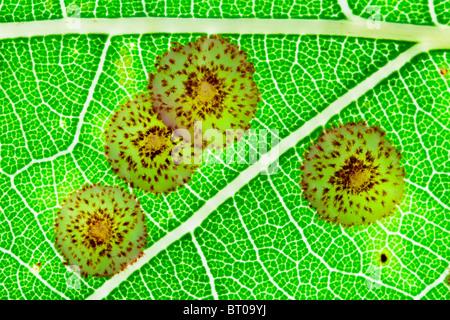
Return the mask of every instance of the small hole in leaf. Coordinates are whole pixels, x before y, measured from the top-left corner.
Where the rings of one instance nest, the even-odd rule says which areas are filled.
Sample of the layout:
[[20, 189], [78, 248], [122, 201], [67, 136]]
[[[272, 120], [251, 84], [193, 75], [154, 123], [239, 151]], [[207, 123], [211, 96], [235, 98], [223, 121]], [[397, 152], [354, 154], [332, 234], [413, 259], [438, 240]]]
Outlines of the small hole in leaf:
[[384, 249], [377, 252], [376, 251], [375, 258], [375, 263], [380, 266], [387, 266], [390, 262], [392, 256], [391, 252], [387, 249]]

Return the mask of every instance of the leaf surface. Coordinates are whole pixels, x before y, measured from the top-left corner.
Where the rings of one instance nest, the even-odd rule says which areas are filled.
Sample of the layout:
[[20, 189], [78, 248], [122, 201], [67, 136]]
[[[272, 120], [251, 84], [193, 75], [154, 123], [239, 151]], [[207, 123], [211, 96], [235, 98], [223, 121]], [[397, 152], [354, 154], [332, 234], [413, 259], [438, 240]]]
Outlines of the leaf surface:
[[[133, 189], [145, 212], [149, 231], [148, 244], [144, 257], [124, 273], [111, 279], [80, 279], [75, 289], [71, 284], [73, 273], [61, 263], [62, 259], [54, 246], [53, 222], [63, 199], [85, 184], [95, 183], [128, 187], [114, 175], [103, 153], [103, 133], [113, 112], [129, 97], [146, 90], [148, 72], [154, 71], [155, 58], [169, 49], [172, 42], [186, 43], [199, 37], [201, 33], [84, 34], [68, 33], [40, 36], [0, 39], [0, 116], [3, 124], [0, 128], [0, 258], [0, 297], [12, 299], [82, 299], [86, 298], [127, 299], [410, 299], [414, 298], [449, 299], [450, 292], [444, 281], [449, 266], [450, 200], [450, 76], [441, 74], [450, 64], [450, 49], [406, 41], [339, 35], [308, 34], [249, 34], [244, 31], [240, 34], [222, 34], [247, 52], [256, 69], [255, 78], [263, 95], [253, 125], [254, 132], [236, 146], [245, 150], [234, 163], [227, 163], [225, 156], [216, 155], [214, 163], [205, 163], [188, 185], [166, 196], [158, 197]], [[394, 216], [369, 227], [346, 229], [320, 221], [302, 196], [300, 167], [306, 151], [324, 128], [344, 123], [364, 120], [385, 130], [388, 139], [402, 151], [407, 183], [405, 199]], [[86, 1], [66, 3], [62, 6], [78, 5], [84, 18], [118, 18], [149, 17], [206, 18], [345, 19], [350, 10], [353, 17], [371, 18], [363, 13], [369, 2], [321, 2], [277, 3], [257, 1], [251, 7], [242, 2], [155, 2], [151, 3], [114, 1], [110, 4]], [[382, 1], [369, 4], [381, 7], [383, 21], [421, 25], [446, 24], [447, 2], [419, 3], [409, 11], [402, 8], [406, 1], [394, 6]], [[59, 19], [68, 15], [59, 2], [31, 2], [20, 9], [4, 1], [0, 7], [0, 23]], [[263, 130], [276, 130], [266, 154], [260, 153], [255, 143]], [[379, 252], [389, 251], [390, 260], [374, 281], [373, 268], [379, 268]], [[267, 165], [273, 161], [276, 173], [266, 174]]]

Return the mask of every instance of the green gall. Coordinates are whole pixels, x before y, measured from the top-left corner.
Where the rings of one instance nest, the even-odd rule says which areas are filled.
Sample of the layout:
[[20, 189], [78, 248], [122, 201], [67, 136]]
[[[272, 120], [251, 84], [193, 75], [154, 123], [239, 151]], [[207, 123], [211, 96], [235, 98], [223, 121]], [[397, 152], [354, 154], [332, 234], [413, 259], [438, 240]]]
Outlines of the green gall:
[[[145, 191], [157, 194], [169, 192], [188, 182], [191, 176], [197, 167], [188, 161], [192, 152], [191, 148], [186, 148], [185, 144], [180, 137], [173, 136], [172, 131], [164, 125], [152, 108], [152, 98], [146, 94], [140, 94], [134, 99], [129, 101], [118, 110], [113, 116], [110, 124], [105, 133], [106, 138], [105, 151], [106, 156], [114, 172], [123, 180]], [[183, 154], [185, 150], [188, 154]]]
[[[176, 46], [157, 60], [155, 74], [151, 76], [148, 89], [152, 92], [155, 109], [164, 123], [171, 129], [185, 129], [189, 131], [189, 135], [184, 138], [190, 141], [208, 131], [215, 131], [221, 137], [222, 141], [213, 140], [209, 147], [219, 149], [226, 143], [230, 144], [241, 138], [246, 130], [250, 128], [250, 122], [255, 114], [260, 96], [253, 78], [255, 70], [253, 64], [247, 60], [246, 53], [237, 46], [217, 36], [209, 37], [205, 36], [184, 46]], [[237, 134], [227, 136], [227, 130], [232, 130]], [[206, 145], [204, 141], [195, 146]], [[202, 124], [195, 127], [196, 121]]]
[[303, 165], [303, 179], [301, 183], [304, 195], [322, 219], [345, 226], [370, 224], [394, 213], [396, 206], [401, 202], [404, 191], [404, 170], [400, 165], [400, 153], [385, 138], [385, 133], [376, 127], [370, 127], [361, 123], [350, 123], [325, 132], [310, 149], [305, 158]]
[[104, 187], [96, 185], [91, 185], [71, 194], [64, 202], [55, 221], [55, 236], [56, 246], [65, 259], [65, 264], [78, 267], [82, 276], [102, 276], [109, 277], [123, 270], [138, 259], [142, 254], [147, 241], [147, 230], [144, 215], [136, 198], [122, 189], [111, 187]]

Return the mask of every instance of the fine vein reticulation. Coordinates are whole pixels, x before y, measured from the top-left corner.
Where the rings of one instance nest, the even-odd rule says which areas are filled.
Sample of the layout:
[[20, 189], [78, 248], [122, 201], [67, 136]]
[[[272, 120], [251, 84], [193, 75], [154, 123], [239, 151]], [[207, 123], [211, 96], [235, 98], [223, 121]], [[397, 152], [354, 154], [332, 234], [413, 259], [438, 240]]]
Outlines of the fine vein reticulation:
[[[212, 198], [206, 200], [195, 213], [176, 228], [166, 232], [144, 252], [144, 256], [131, 267], [104, 283], [84, 283], [92, 294], [89, 298], [98, 299], [106, 297], [135, 271], [145, 266], [152, 258], [188, 233], [196, 237], [196, 243], [204, 250], [205, 246], [194, 231], [219, 205], [235, 194], [251, 180], [259, 175], [271, 163], [290, 150], [300, 141], [311, 134], [316, 128], [322, 126], [386, 78], [397, 72], [420, 53], [436, 49], [449, 49], [449, 32], [447, 27], [438, 28], [426, 26], [401, 25], [381, 22], [380, 29], [368, 29], [364, 19], [356, 19], [339, 22], [335, 21], [280, 21], [281, 25], [276, 21], [257, 22], [250, 19], [237, 26], [230, 21], [189, 19], [179, 19], [180, 24], [171, 21], [171, 25], [180, 26], [183, 32], [208, 32], [214, 27], [214, 33], [229, 32], [239, 29], [238, 33], [279, 33], [283, 27], [286, 34], [294, 30], [299, 34], [326, 34], [412, 41], [418, 43], [394, 58], [344, 94], [337, 98], [326, 108], [304, 123], [295, 131], [283, 137], [278, 145], [263, 156], [259, 160], [242, 171], [228, 184], [220, 189]], [[2, 169], [1, 173], [5, 180], [19, 196], [25, 207], [32, 212], [36, 222], [40, 227], [42, 234], [46, 235], [39, 219], [43, 216], [36, 208], [28, 203], [31, 199], [20, 186], [22, 177], [36, 165], [56, 162], [66, 156], [73, 157], [74, 169], [82, 172], [84, 181], [95, 179], [91, 173], [83, 171], [72, 154], [77, 144], [82, 143], [82, 126], [89, 121], [90, 115], [88, 111], [89, 105], [94, 102], [94, 92], [104, 70], [108, 68], [107, 52], [111, 47], [111, 36], [127, 33], [135, 27], [147, 21], [149, 28], [145, 32], [151, 32], [165, 25], [157, 18], [125, 18], [119, 20], [101, 21], [97, 24], [87, 18], [81, 25], [80, 33], [111, 31], [103, 43], [99, 61], [84, 106], [77, 116], [79, 120], [73, 141], [67, 149], [60, 151], [49, 157], [42, 157], [32, 160], [14, 172], [6, 172]], [[19, 24], [0, 24], [2, 39], [59, 33], [71, 33], [75, 31], [63, 28], [64, 20], [30, 22]], [[375, 281], [386, 288], [405, 296], [422, 298], [439, 286], [445, 278], [445, 274], [428, 281], [419, 294], [410, 294], [406, 288], [396, 288], [395, 284], [391, 284], [376, 280]], [[62, 289], [46, 275], [38, 275], [37, 279], [58, 296], [64, 298], [72, 298], [71, 294], [63, 293]], [[380, 228], [390, 234], [412, 242], [414, 246], [421, 247], [420, 241], [412, 240], [413, 236], [403, 231], [395, 231], [381, 224]], [[371, 280], [361, 271], [341, 271], [321, 259], [329, 272], [345, 275], [355, 275], [365, 280]], [[431, 186], [410, 176], [411, 181], [410, 185], [427, 194], [434, 195]], [[2, 250], [3, 254], [24, 265], [28, 263], [9, 250]], [[323, 256], [314, 246], [308, 246], [308, 252], [317, 258]], [[433, 196], [448, 211], [448, 204], [445, 197]], [[446, 171], [436, 164], [432, 171], [439, 176]], [[449, 264], [448, 257], [437, 254], [437, 259]], [[432, 159], [431, 148], [427, 148], [424, 158]], [[445, 132], [448, 119], [435, 119], [441, 122]], [[208, 269], [211, 277], [217, 277], [211, 264]], [[418, 98], [413, 97], [419, 108], [425, 107]], [[418, 112], [415, 116], [419, 120], [422, 114]], [[444, 67], [436, 63], [436, 69]], [[124, 87], [128, 84], [124, 82], [119, 84]], [[273, 272], [269, 269], [264, 268], [267, 273]], [[274, 281], [278, 281], [276, 277], [269, 277]], [[432, 252], [436, 249], [423, 248]], [[8, 89], [2, 87], [3, 94]], [[17, 108], [13, 113], [20, 114]], [[202, 263], [209, 262], [207, 257]], [[343, 295], [336, 293], [335, 298]], [[55, 202], [54, 209], [59, 206]], [[406, 82], [406, 87], [412, 84]], [[2, 213], [7, 212], [2, 207]], [[117, 24], [117, 28], [110, 27]], [[167, 230], [160, 226], [160, 230]]]

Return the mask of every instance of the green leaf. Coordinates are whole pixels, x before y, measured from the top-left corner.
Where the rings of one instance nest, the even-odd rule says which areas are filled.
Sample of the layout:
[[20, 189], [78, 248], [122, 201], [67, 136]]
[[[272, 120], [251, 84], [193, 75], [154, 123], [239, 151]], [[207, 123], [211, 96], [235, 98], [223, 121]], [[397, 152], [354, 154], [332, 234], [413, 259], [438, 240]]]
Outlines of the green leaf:
[[[5, 299], [411, 299], [450, 299], [450, 289], [443, 281], [449, 272], [450, 192], [450, 77], [441, 70], [450, 69], [450, 30], [444, 17], [449, 3], [441, 1], [416, 3], [377, 1], [281, 2], [257, 1], [250, 6], [242, 1], [96, 2], [92, 1], [34, 2], [19, 7], [5, 1], [0, 7], [0, 29], [18, 30], [14, 37], [0, 37], [0, 118], [0, 223], [0, 298]], [[199, 37], [206, 29], [200, 24], [196, 33], [172, 33], [168, 23], [164, 33], [149, 33], [145, 26], [159, 20], [150, 17], [174, 17], [173, 23], [182, 23], [192, 18], [211, 18], [204, 23], [211, 31], [222, 18], [269, 18], [291, 30], [289, 34], [253, 33], [242, 30], [240, 34], [217, 31], [245, 50], [256, 67], [255, 78], [263, 96], [251, 128], [255, 132], [239, 142], [237, 147], [245, 150], [234, 163], [226, 163], [226, 156], [234, 155], [231, 150], [204, 164], [188, 185], [168, 195], [159, 197], [129, 187], [113, 173], [103, 153], [103, 133], [113, 112], [130, 97], [146, 89], [148, 73], [154, 71], [155, 58], [167, 51], [173, 42], [187, 43]], [[345, 229], [319, 220], [302, 195], [300, 166], [305, 152], [325, 127], [361, 120], [382, 127], [390, 141], [402, 151], [407, 183], [406, 196], [395, 215], [369, 227]], [[144, 257], [123, 272], [109, 280], [98, 278], [78, 279], [71, 269], [62, 264], [62, 258], [54, 245], [53, 223], [62, 201], [72, 192], [90, 183], [123, 186], [136, 194], [145, 212], [149, 235]], [[94, 18], [112, 18], [101, 25], [115, 32], [76, 33], [76, 29], [52, 29], [41, 35], [29, 36], [52, 26], [59, 26], [75, 7], [80, 8], [80, 25], [95, 26]], [[378, 6], [381, 16], [380, 29], [368, 37], [368, 6]], [[141, 16], [143, 29], [131, 34], [114, 30], [119, 17], [123, 26]], [[258, 132], [276, 130], [267, 152], [257, 153]], [[388, 265], [380, 266], [378, 255], [384, 250], [390, 254]], [[417, 31], [430, 36], [422, 43], [407, 41], [417, 36]], [[308, 25], [312, 27], [306, 31], [288, 28]], [[336, 24], [340, 18], [343, 27], [329, 32]], [[53, 20], [17, 24], [16, 21]], [[276, 170], [267, 173], [270, 162]], [[237, 20], [224, 20], [224, 26]], [[348, 25], [353, 35], [344, 32]]]

